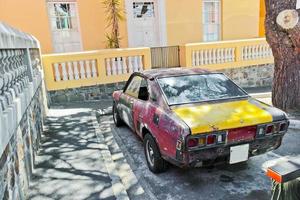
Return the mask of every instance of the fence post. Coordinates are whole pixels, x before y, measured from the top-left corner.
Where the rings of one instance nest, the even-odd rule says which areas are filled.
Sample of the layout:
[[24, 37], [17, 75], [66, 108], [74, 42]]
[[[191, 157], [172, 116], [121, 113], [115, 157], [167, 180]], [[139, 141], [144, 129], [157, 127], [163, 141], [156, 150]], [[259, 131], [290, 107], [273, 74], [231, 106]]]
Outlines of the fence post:
[[32, 63], [31, 59], [30, 50], [29, 48], [26, 48], [25, 53], [25, 62], [27, 66], [27, 70], [29, 81], [32, 82], [33, 80], [33, 74]]

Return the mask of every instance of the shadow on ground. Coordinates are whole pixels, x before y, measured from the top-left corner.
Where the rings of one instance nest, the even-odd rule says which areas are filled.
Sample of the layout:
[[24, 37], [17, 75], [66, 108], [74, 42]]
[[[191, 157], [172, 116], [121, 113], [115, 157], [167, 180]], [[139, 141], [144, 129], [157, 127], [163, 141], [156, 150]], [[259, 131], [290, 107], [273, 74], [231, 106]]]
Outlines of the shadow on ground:
[[115, 199], [111, 187], [111, 180], [104, 165], [100, 154], [100, 150], [90, 116], [89, 111], [72, 110], [69, 114], [70, 109], [66, 110], [61, 109], [56, 111], [50, 111], [50, 115], [46, 121], [46, 130], [42, 139], [41, 149], [36, 159], [35, 169], [33, 181], [30, 190], [30, 199]]

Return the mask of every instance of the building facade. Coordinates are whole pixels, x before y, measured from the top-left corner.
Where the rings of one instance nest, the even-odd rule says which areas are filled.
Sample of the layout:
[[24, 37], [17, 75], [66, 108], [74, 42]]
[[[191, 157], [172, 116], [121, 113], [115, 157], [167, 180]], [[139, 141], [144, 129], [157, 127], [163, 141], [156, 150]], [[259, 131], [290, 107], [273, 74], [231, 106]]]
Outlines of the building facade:
[[[197, 42], [256, 38], [262, 36], [261, 31], [261, 0], [245, 0], [241, 1], [233, 0], [128, 0], [121, 0], [121, 5], [124, 10], [125, 20], [120, 23], [121, 47], [132, 47], [151, 46], [149, 47], [178, 45]], [[0, 0], [0, 20], [36, 36], [41, 43], [43, 53], [68, 52], [75, 51], [92, 50], [105, 48], [106, 40], [105, 34], [109, 32], [107, 25], [105, 9], [102, 0], [28, 0], [24, 1], [16, 0]]]

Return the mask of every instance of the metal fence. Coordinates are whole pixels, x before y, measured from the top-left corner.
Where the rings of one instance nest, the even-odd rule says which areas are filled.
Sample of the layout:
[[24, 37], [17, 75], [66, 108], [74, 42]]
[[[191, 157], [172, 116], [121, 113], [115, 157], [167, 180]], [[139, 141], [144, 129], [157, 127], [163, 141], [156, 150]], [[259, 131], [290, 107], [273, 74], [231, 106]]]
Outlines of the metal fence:
[[168, 46], [166, 47], [155, 47], [151, 48], [151, 54], [152, 68], [167, 68], [180, 67], [180, 63], [179, 46]]

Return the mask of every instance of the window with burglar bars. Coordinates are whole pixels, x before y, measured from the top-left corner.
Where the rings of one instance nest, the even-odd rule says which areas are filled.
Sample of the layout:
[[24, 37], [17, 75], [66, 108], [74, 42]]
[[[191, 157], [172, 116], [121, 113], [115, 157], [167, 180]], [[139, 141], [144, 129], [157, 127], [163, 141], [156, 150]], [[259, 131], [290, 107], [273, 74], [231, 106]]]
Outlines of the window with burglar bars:
[[221, 1], [219, 0], [204, 0], [203, 3], [203, 38], [204, 36], [203, 40], [207, 42], [210, 41], [217, 41], [221, 39], [220, 34], [221, 36]]

